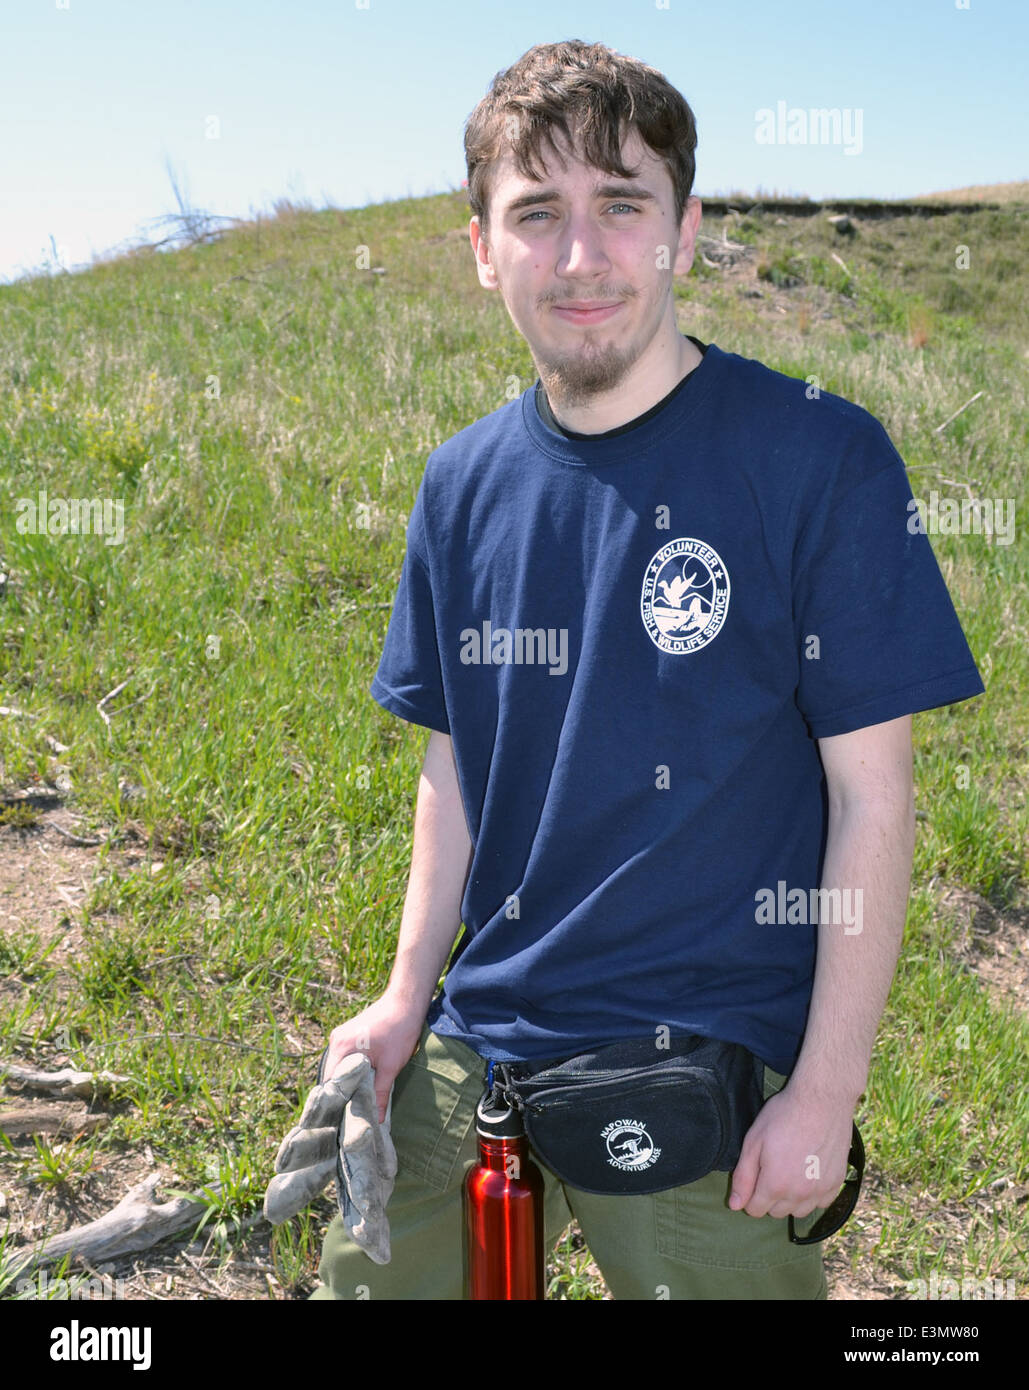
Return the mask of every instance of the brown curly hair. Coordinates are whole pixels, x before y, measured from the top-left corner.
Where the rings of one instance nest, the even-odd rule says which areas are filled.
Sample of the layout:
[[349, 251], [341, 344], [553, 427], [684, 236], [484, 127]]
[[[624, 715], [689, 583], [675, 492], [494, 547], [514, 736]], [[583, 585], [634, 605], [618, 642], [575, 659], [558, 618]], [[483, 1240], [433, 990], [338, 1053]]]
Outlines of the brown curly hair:
[[676, 224], [680, 226], [695, 174], [696, 122], [689, 104], [658, 70], [602, 45], [570, 40], [533, 46], [512, 66], [496, 74], [487, 93], [466, 121], [464, 137], [469, 203], [486, 236], [492, 169], [508, 148], [521, 175], [540, 183], [543, 176], [536, 167], [544, 140], [557, 153], [552, 130], [560, 129], [569, 147], [574, 148], [573, 129], [582, 141], [582, 156], [587, 163], [624, 179], [635, 172], [621, 163], [621, 143], [630, 128], [635, 128], [646, 145], [666, 164], [674, 189]]

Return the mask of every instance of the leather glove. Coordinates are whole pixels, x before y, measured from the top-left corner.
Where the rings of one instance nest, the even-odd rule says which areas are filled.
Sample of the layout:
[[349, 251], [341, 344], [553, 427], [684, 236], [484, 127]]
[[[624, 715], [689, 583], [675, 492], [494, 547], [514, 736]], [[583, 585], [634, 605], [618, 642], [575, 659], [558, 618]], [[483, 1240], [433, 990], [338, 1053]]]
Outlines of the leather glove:
[[390, 1262], [389, 1228], [385, 1210], [393, 1188], [397, 1167], [396, 1153], [389, 1133], [392, 1099], [391, 1090], [384, 1124], [380, 1126], [374, 1088], [374, 1070], [367, 1056], [356, 1051], [343, 1058], [337, 1075], [323, 1084], [322, 1079], [329, 1048], [325, 1049], [319, 1066], [318, 1083], [308, 1094], [300, 1119], [284, 1138], [276, 1157], [274, 1176], [265, 1193], [264, 1214], [272, 1226], [283, 1223], [317, 1197], [331, 1174], [335, 1174], [338, 1206], [348, 1235], [379, 1265]]

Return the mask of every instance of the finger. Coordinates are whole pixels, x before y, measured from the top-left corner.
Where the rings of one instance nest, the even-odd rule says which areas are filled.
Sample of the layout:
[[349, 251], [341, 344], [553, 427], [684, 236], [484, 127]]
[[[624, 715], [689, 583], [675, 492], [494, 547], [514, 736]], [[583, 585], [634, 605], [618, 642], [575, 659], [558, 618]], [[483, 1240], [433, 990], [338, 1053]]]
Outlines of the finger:
[[266, 1190], [263, 1211], [270, 1224], [277, 1225], [295, 1215], [317, 1197], [324, 1188], [335, 1170], [335, 1156], [330, 1161], [316, 1166], [278, 1175], [272, 1181]]
[[745, 1140], [740, 1157], [732, 1176], [732, 1186], [729, 1205], [733, 1211], [746, 1207], [752, 1196], [757, 1183], [760, 1166], [760, 1143], [748, 1144]]
[[294, 1129], [314, 1130], [324, 1128], [328, 1126], [337, 1127], [342, 1116], [342, 1110], [347, 1098], [346, 1086], [331, 1080], [313, 1088], [307, 1095], [302, 1113]]
[[293, 1129], [284, 1139], [276, 1155], [275, 1169], [277, 1173], [323, 1164], [334, 1159], [337, 1147], [338, 1121], [336, 1126], [316, 1129]]
[[380, 1126], [386, 1122], [392, 1087], [392, 1081], [383, 1088], [377, 1081], [375, 1089], [375, 1098], [377, 1106], [377, 1115]]
[[797, 1216], [793, 1209], [794, 1203], [788, 1199], [784, 1199], [773, 1203], [769, 1206], [765, 1214], [777, 1219], [784, 1219], [790, 1215]]

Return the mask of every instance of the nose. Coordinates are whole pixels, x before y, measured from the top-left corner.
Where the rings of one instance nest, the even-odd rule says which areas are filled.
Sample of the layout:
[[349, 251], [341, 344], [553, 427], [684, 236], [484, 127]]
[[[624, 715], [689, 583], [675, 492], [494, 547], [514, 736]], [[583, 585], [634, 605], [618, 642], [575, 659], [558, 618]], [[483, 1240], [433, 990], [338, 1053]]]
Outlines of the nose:
[[559, 257], [556, 269], [558, 275], [573, 278], [583, 278], [605, 274], [610, 270], [610, 261], [604, 248], [602, 230], [591, 216], [585, 213], [573, 213], [567, 219], [559, 241]]

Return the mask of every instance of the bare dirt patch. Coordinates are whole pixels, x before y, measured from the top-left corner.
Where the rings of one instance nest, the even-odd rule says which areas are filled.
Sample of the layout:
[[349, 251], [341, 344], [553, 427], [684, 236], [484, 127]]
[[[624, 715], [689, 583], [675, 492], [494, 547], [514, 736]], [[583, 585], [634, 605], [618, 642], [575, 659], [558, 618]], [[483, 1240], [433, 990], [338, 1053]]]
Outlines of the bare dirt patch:
[[[88, 1155], [119, 1104], [99, 1098], [91, 1102], [42, 1096], [7, 1079], [0, 1082], [0, 1128], [9, 1130], [0, 1185], [0, 1234], [6, 1226], [13, 1249], [94, 1220], [111, 1210], [134, 1184], [161, 1167], [148, 1147], [130, 1152], [96, 1148], [90, 1165]], [[78, 845], [60, 830], [81, 839], [94, 838], [59, 801], [35, 803], [35, 824], [0, 827], [0, 941], [12, 963], [31, 933], [44, 946], [54, 945], [45, 968], [56, 968], [55, 993], [58, 998], [70, 988], [67, 970], [83, 947], [82, 910], [100, 874], [138, 869], [148, 856], [142, 837], [129, 833], [102, 865], [99, 846]], [[271, 1259], [269, 1225], [259, 1216], [234, 1244], [228, 1257], [204, 1234], [194, 1242], [190, 1232], [136, 1256], [126, 1256], [97, 1270], [73, 1261], [68, 1273], [75, 1297], [85, 1299], [103, 1287], [107, 1296], [130, 1300], [275, 1299], [305, 1297], [316, 1281], [288, 1290], [279, 1282]], [[39, 1144], [61, 1164], [73, 1149], [81, 1155], [82, 1170], [70, 1182], [38, 1181]], [[0, 975], [0, 992], [10, 999], [22, 998], [27, 984], [14, 963]], [[52, 1268], [25, 1276], [44, 1294], [55, 1276]], [[63, 1066], [69, 1059], [58, 1053], [30, 1059], [37, 1066]], [[324, 1197], [315, 1208], [328, 1224], [336, 1206]], [[184, 1186], [175, 1174], [163, 1170], [163, 1190]], [[25, 1176], [29, 1163], [37, 1176]]]
[[1024, 1012], [1029, 1006], [1029, 907], [1023, 899], [1001, 912], [980, 895], [961, 886], [947, 885], [939, 894], [940, 909], [958, 926], [957, 954], [964, 965], [981, 979], [998, 1002], [1005, 1002]]

